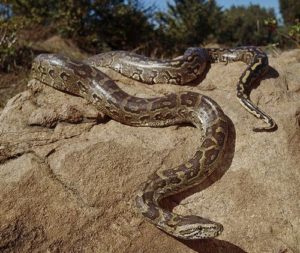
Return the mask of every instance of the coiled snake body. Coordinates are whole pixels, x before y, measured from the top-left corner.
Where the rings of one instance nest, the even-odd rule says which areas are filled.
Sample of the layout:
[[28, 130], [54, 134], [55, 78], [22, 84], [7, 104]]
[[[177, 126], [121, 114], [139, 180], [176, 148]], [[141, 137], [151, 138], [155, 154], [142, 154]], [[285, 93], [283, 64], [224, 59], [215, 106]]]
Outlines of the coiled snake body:
[[263, 120], [267, 124], [265, 127], [255, 128], [252, 131], [273, 131], [277, 126], [273, 119], [254, 104], [250, 99], [250, 92], [254, 85], [268, 70], [268, 57], [260, 48], [247, 46], [249, 47], [240, 47], [231, 49], [217, 48], [206, 48], [204, 51], [199, 48], [190, 48], [185, 51], [184, 55], [171, 60], [156, 60], [132, 53], [124, 51], [116, 51], [100, 54], [89, 58], [86, 62], [97, 68], [100, 67], [106, 67], [114, 70], [125, 76], [138, 81], [149, 84], [164, 83], [180, 85], [184, 85], [198, 79], [203, 73], [209, 63], [225, 62], [225, 63], [241, 61], [247, 64], [247, 67], [240, 77], [237, 86], [237, 98], [243, 107], [256, 117]]
[[[168, 83], [181, 84], [191, 81], [202, 73], [208, 61], [222, 61], [241, 60], [247, 62], [249, 66], [240, 79], [238, 91], [242, 103], [256, 110], [244, 95], [252, 81], [259, 76], [267, 63], [264, 56], [253, 60], [253, 51], [261, 56], [262, 52], [252, 48], [232, 50], [211, 49], [191, 48], [181, 57], [167, 61], [153, 60], [127, 52], [117, 52], [101, 54], [90, 58], [84, 62], [80, 62], [58, 55], [41, 55], [35, 58], [32, 67], [31, 77], [59, 90], [82, 97], [90, 101], [100, 110], [112, 118], [122, 123], [133, 126], [165, 126], [183, 123], [189, 123], [201, 129], [203, 134], [203, 139], [193, 157], [186, 162], [174, 168], [166, 169], [160, 169], [152, 175], [141, 187], [136, 197], [136, 205], [138, 209], [148, 220], [167, 233], [182, 239], [196, 239], [216, 237], [223, 231], [222, 225], [197, 216], [181, 216], [162, 208], [159, 203], [161, 199], [187, 189], [204, 180], [216, 168], [216, 162], [223, 150], [228, 134], [228, 122], [221, 108], [209, 97], [193, 92], [171, 93], [161, 97], [149, 98], [143, 98], [132, 96], [123, 91], [116, 83], [95, 67], [108, 66], [131, 78], [150, 83], [164, 82]], [[273, 122], [268, 119], [271, 128]], [[259, 111], [258, 115], [265, 115]]]

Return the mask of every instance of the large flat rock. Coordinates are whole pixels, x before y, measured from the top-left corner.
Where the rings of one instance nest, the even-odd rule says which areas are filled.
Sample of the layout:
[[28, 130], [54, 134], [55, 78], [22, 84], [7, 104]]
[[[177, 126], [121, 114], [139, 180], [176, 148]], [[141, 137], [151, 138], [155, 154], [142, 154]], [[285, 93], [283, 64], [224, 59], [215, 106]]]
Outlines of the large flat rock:
[[[0, 114], [0, 252], [173, 252], [219, 252], [241, 253], [246, 252], [283, 253], [300, 252], [300, 144], [300, 50], [295, 50], [270, 58], [270, 64], [274, 69], [252, 94], [253, 101], [272, 116], [278, 124], [278, 130], [271, 133], [254, 133], [251, 128], [263, 124], [244, 110], [235, 98], [235, 85], [245, 67], [243, 63], [213, 65], [202, 83], [193, 87], [181, 87], [161, 85], [149, 86], [132, 82], [128, 85], [120, 84], [129, 93], [140, 96], [160, 95], [170, 91], [191, 90], [206, 94], [218, 102], [232, 122], [224, 160], [220, 162], [220, 169], [202, 184], [188, 192], [171, 197], [166, 201], [166, 205], [174, 207], [174, 212], [199, 215], [224, 224], [224, 231], [217, 239], [193, 241], [181, 241], [169, 236], [144, 220], [134, 207], [134, 198], [136, 189], [152, 173], [161, 167], [175, 166], [185, 161], [193, 155], [201, 137], [200, 131], [189, 126], [158, 128], [141, 128], [126, 126], [105, 117], [86, 101], [43, 86], [37, 82], [30, 82], [30, 89], [12, 98]], [[116, 74], [115, 79], [123, 79]]]

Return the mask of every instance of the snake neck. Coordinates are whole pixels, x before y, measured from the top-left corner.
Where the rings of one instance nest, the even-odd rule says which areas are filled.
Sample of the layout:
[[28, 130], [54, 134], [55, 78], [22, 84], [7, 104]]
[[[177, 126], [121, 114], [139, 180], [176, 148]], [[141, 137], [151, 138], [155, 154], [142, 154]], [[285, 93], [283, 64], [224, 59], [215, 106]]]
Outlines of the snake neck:
[[192, 187], [200, 183], [212, 173], [216, 166], [216, 162], [220, 156], [226, 141], [228, 128], [227, 121], [223, 113], [215, 103], [210, 99], [206, 97], [202, 97], [200, 106], [195, 109], [195, 117], [192, 123], [202, 127], [203, 131], [204, 139], [197, 150], [193, 157], [185, 163], [170, 169], [160, 169], [151, 176], [141, 189], [136, 198], [137, 207], [148, 220], [153, 223], [161, 229], [168, 233], [183, 239], [191, 239], [210, 238], [219, 235], [224, 228], [219, 224], [197, 216], [182, 216], [171, 212], [161, 207], [160, 201], [164, 198]]

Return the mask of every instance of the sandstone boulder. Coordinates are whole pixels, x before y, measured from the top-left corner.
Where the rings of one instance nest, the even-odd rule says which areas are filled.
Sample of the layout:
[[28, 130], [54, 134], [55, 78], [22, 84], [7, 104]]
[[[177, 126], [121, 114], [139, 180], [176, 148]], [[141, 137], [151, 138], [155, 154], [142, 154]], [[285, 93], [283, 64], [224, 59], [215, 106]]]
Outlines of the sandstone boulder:
[[252, 100], [272, 116], [278, 124], [278, 130], [270, 133], [254, 133], [251, 128], [262, 123], [244, 110], [235, 98], [235, 85], [245, 67], [243, 63], [213, 65], [202, 83], [193, 87], [180, 87], [161, 85], [149, 86], [132, 82], [126, 86], [117, 74], [114, 78], [120, 80], [120, 86], [133, 95], [144, 96], [159, 95], [169, 91], [192, 90], [211, 96], [221, 106], [232, 122], [227, 147], [228, 151], [220, 165], [220, 170], [213, 174], [203, 184], [188, 192], [170, 198], [165, 202], [178, 213], [199, 215], [224, 224], [224, 231], [217, 239], [193, 241], [181, 241], [169, 236], [147, 222], [135, 211], [133, 199], [136, 189], [153, 172], [162, 166], [167, 167], [178, 165], [192, 156], [202, 135], [199, 131], [189, 126], [174, 126], [163, 128], [137, 128], [124, 125], [109, 119], [99, 112], [88, 102], [83, 99], [65, 94], [31, 81], [29, 89], [10, 99], [0, 116], [0, 252], [161, 252], [228, 252], [232, 253], [253, 252], [293, 253], [300, 252], [300, 169], [300, 50], [295, 50], [270, 58], [270, 65], [274, 68], [258, 88], [252, 91]]

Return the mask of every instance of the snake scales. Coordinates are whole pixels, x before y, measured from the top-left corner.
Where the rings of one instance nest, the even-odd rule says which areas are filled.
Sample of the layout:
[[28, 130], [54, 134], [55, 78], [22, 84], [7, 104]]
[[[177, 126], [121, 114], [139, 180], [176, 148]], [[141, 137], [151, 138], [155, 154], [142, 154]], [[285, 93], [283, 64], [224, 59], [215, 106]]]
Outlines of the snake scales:
[[190, 91], [175, 93], [170, 93], [162, 97], [144, 98], [132, 96], [123, 91], [115, 82], [97, 68], [102, 67], [109, 67], [131, 78], [151, 84], [156, 83], [186, 84], [201, 75], [209, 62], [216, 62], [243, 61], [249, 65], [238, 82], [238, 97], [241, 103], [252, 113], [265, 121], [268, 125], [265, 130], [271, 129], [276, 125], [272, 119], [252, 104], [247, 93], [254, 81], [262, 75], [268, 64], [266, 55], [257, 48], [246, 47], [234, 49], [213, 49], [191, 48], [187, 50], [183, 56], [170, 60], [154, 60], [128, 52], [119, 51], [97, 55], [80, 62], [58, 55], [40, 55], [33, 61], [31, 74], [32, 78], [61, 91], [82, 97], [90, 101], [100, 110], [115, 120], [131, 126], [150, 126], [154, 127], [165, 126], [183, 123], [189, 123], [202, 130], [203, 140], [199, 145], [193, 157], [186, 162], [174, 168], [160, 169], [152, 175], [141, 187], [136, 197], [136, 205], [139, 211], [151, 222], [164, 231], [176, 237], [184, 239], [198, 239], [216, 237], [224, 230], [222, 225], [197, 216], [182, 216], [162, 208], [159, 203], [161, 199], [187, 189], [203, 181], [215, 169], [217, 161], [224, 148], [228, 133], [228, 122], [221, 108], [209, 97]]

